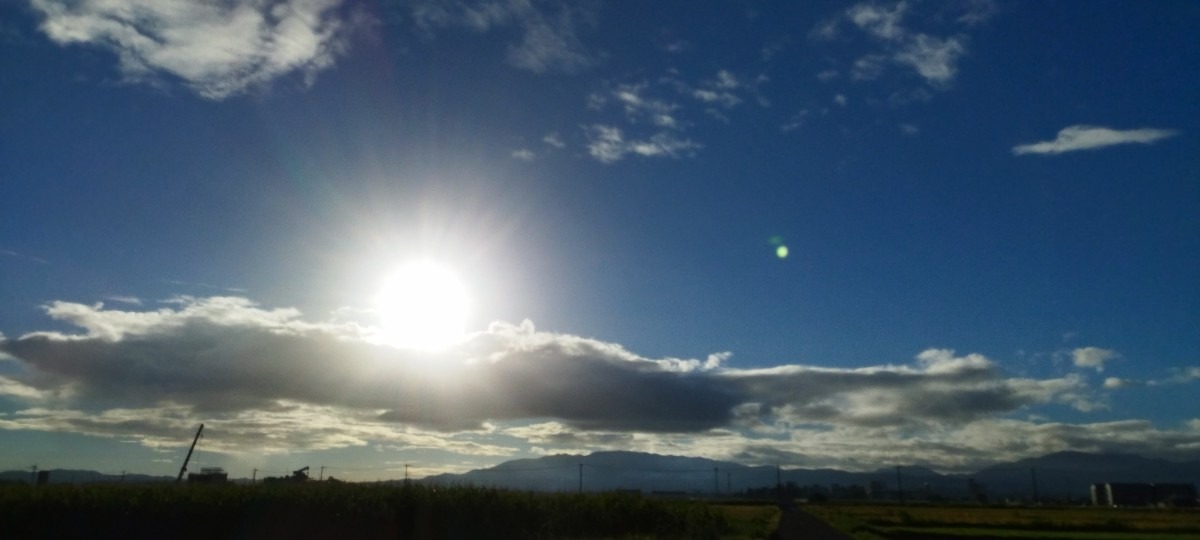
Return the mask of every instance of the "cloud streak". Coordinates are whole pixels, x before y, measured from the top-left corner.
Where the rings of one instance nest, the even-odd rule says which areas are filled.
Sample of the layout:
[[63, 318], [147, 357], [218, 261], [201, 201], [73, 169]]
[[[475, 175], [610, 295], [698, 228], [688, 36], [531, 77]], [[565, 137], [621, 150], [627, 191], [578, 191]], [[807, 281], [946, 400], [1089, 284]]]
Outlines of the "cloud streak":
[[1090, 150], [1125, 144], [1140, 144], [1147, 145], [1178, 135], [1177, 131], [1167, 129], [1145, 128], [1126, 130], [1118, 130], [1105, 127], [1085, 125], [1074, 125], [1061, 129], [1054, 140], [1018, 145], [1011, 148], [1014, 155], [1033, 154], [1052, 155], [1075, 151]]
[[173, 78], [180, 80], [199, 95], [209, 99], [220, 100], [266, 84], [291, 73], [301, 73], [310, 85], [319, 72], [332, 66], [337, 56], [347, 48], [346, 23], [336, 15], [342, 0], [291, 0], [270, 3], [253, 0], [233, 0], [225, 2], [195, 2], [188, 0], [112, 0], [104, 2], [70, 2], [58, 0], [32, 0], [33, 9], [42, 16], [41, 31], [54, 42], [63, 45], [91, 45], [108, 49], [117, 55], [121, 74], [129, 81], [158, 83]]
[[[81, 333], [37, 332], [0, 342], [0, 350], [23, 369], [0, 379], [0, 393], [33, 406], [1, 417], [0, 428], [68, 431], [104, 436], [138, 437], [150, 446], [177, 442], [179, 429], [202, 418], [227, 431], [223, 450], [330, 448], [386, 441], [410, 444], [415, 432], [459, 447], [466, 442], [455, 434], [476, 433], [495, 423], [520, 423], [540, 419], [555, 422], [559, 433], [600, 433], [658, 441], [709, 438], [724, 439], [722, 433], [746, 433], [740, 444], [797, 430], [930, 429], [964, 426], [1039, 404], [1061, 403], [1086, 411], [1103, 405], [1081, 378], [1027, 379], [1006, 377], [991, 360], [976, 354], [960, 356], [949, 350], [931, 349], [918, 355], [914, 363], [848, 369], [790, 365], [759, 369], [728, 368], [728, 353], [716, 353], [704, 359], [646, 358], [610, 342], [536, 330], [531, 323], [495, 323], [453, 348], [437, 353], [403, 350], [372, 342], [373, 329], [352, 323], [306, 322], [294, 308], [266, 309], [239, 297], [180, 298], [158, 310], [129, 311], [57, 301], [44, 307], [53, 319], [79, 327]], [[478, 440], [461, 451], [502, 455], [513, 450], [493, 442]]]

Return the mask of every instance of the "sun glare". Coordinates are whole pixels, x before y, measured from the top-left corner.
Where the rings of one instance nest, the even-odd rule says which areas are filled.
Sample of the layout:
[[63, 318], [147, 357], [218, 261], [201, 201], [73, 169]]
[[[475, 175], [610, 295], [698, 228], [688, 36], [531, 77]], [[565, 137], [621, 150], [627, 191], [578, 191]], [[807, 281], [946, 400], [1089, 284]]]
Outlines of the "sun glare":
[[469, 299], [466, 290], [453, 271], [431, 262], [423, 261], [406, 264], [399, 268], [386, 279], [376, 298], [376, 307], [379, 318], [381, 342], [398, 347], [430, 350], [443, 348], [463, 340]]

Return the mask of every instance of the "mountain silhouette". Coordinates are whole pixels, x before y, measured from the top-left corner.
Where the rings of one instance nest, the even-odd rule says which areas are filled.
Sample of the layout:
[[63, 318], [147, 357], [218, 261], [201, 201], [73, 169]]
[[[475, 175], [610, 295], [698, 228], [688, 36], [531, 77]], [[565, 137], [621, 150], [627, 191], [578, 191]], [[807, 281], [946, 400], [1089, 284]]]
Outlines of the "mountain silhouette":
[[680, 492], [699, 495], [736, 493], [751, 489], [772, 488], [778, 482], [800, 486], [867, 486], [873, 482], [885, 491], [894, 492], [898, 482], [905, 493], [927, 492], [953, 498], [968, 496], [967, 480], [981, 483], [992, 497], [1033, 498], [1036, 489], [1038, 497], [1077, 500], [1087, 498], [1090, 484], [1108, 482], [1197, 483], [1200, 479], [1200, 461], [1176, 462], [1126, 454], [1094, 454], [1079, 452], [1061, 452], [990, 466], [971, 474], [943, 474], [924, 467], [908, 466], [881, 469], [871, 472], [851, 472], [833, 469], [785, 469], [778, 472], [774, 466], [752, 466], [703, 458], [620, 451], [609, 451], [582, 455], [557, 455], [509, 461], [492, 467], [459, 474], [446, 473], [425, 478], [421, 482], [439, 485], [465, 484], [540, 491], [578, 491], [581, 485], [584, 492], [626, 489], [647, 492]]

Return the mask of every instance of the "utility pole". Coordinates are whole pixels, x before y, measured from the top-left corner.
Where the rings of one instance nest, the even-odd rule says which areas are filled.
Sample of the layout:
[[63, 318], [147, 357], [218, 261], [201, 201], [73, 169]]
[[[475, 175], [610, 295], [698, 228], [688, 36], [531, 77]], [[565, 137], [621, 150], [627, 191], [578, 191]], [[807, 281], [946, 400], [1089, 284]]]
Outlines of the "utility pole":
[[404, 467], [405, 475], [404, 477], [406, 486], [409, 482], [409, 464], [405, 462]]
[[1036, 470], [1035, 466], [1030, 468], [1032, 486], [1033, 502], [1034, 504], [1038, 504], [1039, 500], [1039, 495], [1037, 481]]
[[901, 466], [897, 465], [896, 467], [897, 489], [899, 503], [902, 505], [904, 504], [904, 494], [902, 486], [901, 475]]
[[31, 485], [37, 485], [37, 477], [38, 465], [35, 464], [31, 466]]
[[252, 485], [256, 483], [257, 468], [252, 469]]
[[578, 466], [578, 491], [581, 495], [583, 491], [583, 465], [581, 462]]
[[322, 465], [320, 468], [319, 479], [319, 481], [323, 481], [323, 474], [326, 467]]
[[125, 482], [126, 472], [125, 470], [122, 470], [120, 483], [124, 483]]

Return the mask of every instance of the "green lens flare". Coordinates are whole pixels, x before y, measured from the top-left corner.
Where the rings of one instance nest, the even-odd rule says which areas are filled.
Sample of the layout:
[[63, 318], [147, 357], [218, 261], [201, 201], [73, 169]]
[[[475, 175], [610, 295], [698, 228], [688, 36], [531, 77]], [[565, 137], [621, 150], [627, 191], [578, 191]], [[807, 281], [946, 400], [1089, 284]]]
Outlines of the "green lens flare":
[[780, 245], [776, 250], [776, 254], [778, 258], [783, 259], [787, 258], [789, 253], [789, 249], [784, 245]]

